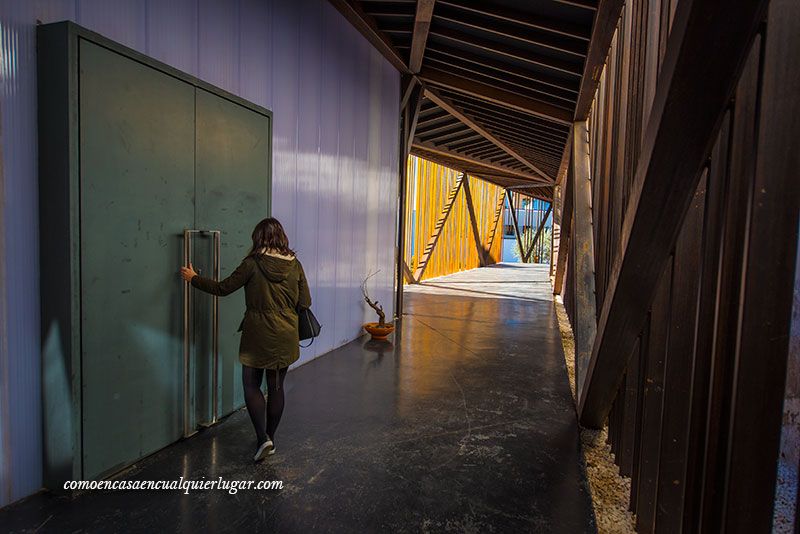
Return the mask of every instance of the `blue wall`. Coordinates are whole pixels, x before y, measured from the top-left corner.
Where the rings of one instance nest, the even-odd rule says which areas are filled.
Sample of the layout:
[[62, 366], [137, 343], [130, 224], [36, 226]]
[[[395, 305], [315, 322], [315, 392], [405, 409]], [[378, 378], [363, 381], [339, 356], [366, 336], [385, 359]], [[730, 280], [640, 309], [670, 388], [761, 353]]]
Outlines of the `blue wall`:
[[[361, 323], [373, 315], [362, 303], [359, 290], [360, 279], [370, 270], [381, 270], [370, 289], [391, 314], [398, 157], [399, 74], [324, 0], [0, 0], [0, 225], [0, 506], [34, 492], [41, 484], [41, 405], [40, 400], [38, 203], [36, 149], [35, 24], [68, 19], [274, 111], [273, 214], [283, 221], [293, 245], [302, 259], [312, 288], [315, 311], [325, 326], [321, 338], [302, 354], [300, 364], [358, 337]], [[42, 261], [41, 268], [62, 268]]]

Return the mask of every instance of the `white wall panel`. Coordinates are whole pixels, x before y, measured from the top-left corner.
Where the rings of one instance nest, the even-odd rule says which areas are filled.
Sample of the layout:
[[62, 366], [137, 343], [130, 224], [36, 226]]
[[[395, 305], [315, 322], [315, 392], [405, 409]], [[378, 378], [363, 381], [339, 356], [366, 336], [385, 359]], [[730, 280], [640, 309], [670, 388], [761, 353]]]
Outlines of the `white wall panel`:
[[262, 0], [241, 0], [241, 6], [239, 10], [240, 20], [239, 43], [239, 62], [240, 96], [250, 101], [272, 110], [272, 56], [273, 52], [272, 3]]
[[[353, 243], [351, 270], [351, 288], [359, 287], [362, 279], [368, 274], [371, 252], [368, 248], [366, 239], [369, 222], [368, 213], [368, 191], [369, 167], [368, 152], [370, 113], [355, 113], [354, 146], [354, 178], [351, 214], [353, 221], [352, 227]], [[351, 89], [356, 95], [356, 110], [369, 110], [370, 96], [369, 69], [359, 68], [363, 65], [369, 65], [371, 47], [359, 40], [356, 51], [357, 65], [355, 76], [355, 85]], [[372, 309], [367, 313], [368, 308], [360, 297], [356, 299], [349, 295], [355, 308], [350, 318], [349, 331], [355, 329], [357, 324], [373, 320]]]
[[326, 0], [0, 0], [0, 147], [2, 154], [0, 265], [0, 350], [0, 506], [37, 490], [41, 480], [41, 406], [40, 402], [38, 200], [36, 158], [35, 24], [68, 19], [273, 111], [273, 215], [282, 221], [310, 279], [315, 311], [324, 325], [322, 337], [303, 353], [300, 364], [358, 337], [361, 323], [375, 316], [360, 298], [360, 282], [369, 270], [381, 269], [369, 286], [391, 317], [397, 175], [399, 75]]
[[297, 139], [298, 117], [299, 59], [300, 27], [299, 12], [295, 2], [285, 2], [276, 0], [272, 3], [273, 9], [272, 29], [273, 33], [273, 57], [272, 86], [274, 119], [273, 132], [273, 215], [282, 221], [285, 229], [291, 238], [295, 235], [295, 214], [297, 183]]
[[334, 300], [333, 331], [335, 335], [334, 345], [338, 345], [346, 341], [351, 334], [352, 315], [355, 304], [350, 301], [353, 291], [352, 279], [353, 233], [353, 222], [355, 158], [355, 119], [357, 102], [354, 87], [356, 80], [357, 60], [353, 51], [360, 37], [353, 28], [346, 28], [340, 38], [341, 48], [338, 105], [339, 153], [336, 169], [337, 174], [336, 247], [336, 266]]
[[322, 27], [321, 31], [322, 65], [320, 90], [321, 94], [321, 104], [319, 116], [320, 150], [318, 193], [318, 224], [316, 266], [316, 295], [315, 310], [319, 316], [329, 318], [328, 328], [322, 331], [319, 339], [314, 344], [316, 354], [324, 353], [336, 346], [335, 317], [335, 301], [337, 254], [337, 224], [339, 204], [337, 164], [340, 158], [339, 151], [340, 126], [339, 122], [340, 74], [340, 66], [343, 60], [341, 43], [343, 41], [332, 6], [327, 2], [322, 4]]
[[[139, 51], [146, 53], [147, 33], [147, 17], [148, 4], [152, 4], [153, 8], [160, 9], [164, 2], [147, 2], [147, 0], [76, 0], [76, 18], [78, 23], [111, 39]], [[53, 22], [48, 20], [42, 22]]]
[[238, 1], [199, 0], [198, 7], [198, 29], [197, 36], [198, 60], [198, 77], [203, 80], [232, 93], [240, 94], [239, 63], [240, 51], [239, 30], [240, 14]]
[[[300, 18], [303, 22], [303, 36], [299, 41], [298, 102], [299, 100], [297, 135], [297, 194], [293, 211], [294, 223], [294, 232], [289, 236], [304, 267], [307, 278], [311, 287], [317, 288], [317, 245], [319, 214], [320, 128], [322, 55], [321, 4], [313, 0], [297, 0], [300, 13]], [[307, 361], [315, 356], [317, 349], [315, 342], [311, 347], [301, 349], [301, 361]], [[316, 303], [321, 304], [321, 295], [316, 291]]]
[[0, 128], [2, 138], [3, 190], [1, 198], [3, 205], [3, 248], [0, 260], [4, 262], [3, 294], [5, 301], [1, 303], [5, 322], [0, 358], [0, 464], [0, 504], [21, 498], [38, 487], [42, 471], [41, 399], [39, 343], [38, 222], [38, 191], [36, 178], [35, 55], [34, 3], [5, 1], [0, 4]]
[[198, 9], [197, 0], [171, 0], [167, 2], [152, 2], [148, 4], [146, 24], [146, 54], [153, 57], [178, 69], [196, 76], [198, 72]]

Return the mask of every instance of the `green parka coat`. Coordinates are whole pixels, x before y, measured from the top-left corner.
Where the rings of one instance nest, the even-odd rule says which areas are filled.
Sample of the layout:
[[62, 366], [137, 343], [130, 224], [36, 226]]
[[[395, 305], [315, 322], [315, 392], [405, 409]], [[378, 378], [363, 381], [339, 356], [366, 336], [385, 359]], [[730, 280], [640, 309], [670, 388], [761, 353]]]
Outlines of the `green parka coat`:
[[296, 258], [288, 259], [266, 254], [255, 254], [245, 258], [229, 277], [219, 282], [199, 276], [192, 277], [191, 285], [212, 295], [227, 296], [244, 285], [245, 291], [246, 310], [240, 326], [241, 336], [239, 354], [239, 362], [250, 367], [270, 369], [285, 368], [299, 359], [298, 308], [310, 308], [311, 297], [302, 265]]

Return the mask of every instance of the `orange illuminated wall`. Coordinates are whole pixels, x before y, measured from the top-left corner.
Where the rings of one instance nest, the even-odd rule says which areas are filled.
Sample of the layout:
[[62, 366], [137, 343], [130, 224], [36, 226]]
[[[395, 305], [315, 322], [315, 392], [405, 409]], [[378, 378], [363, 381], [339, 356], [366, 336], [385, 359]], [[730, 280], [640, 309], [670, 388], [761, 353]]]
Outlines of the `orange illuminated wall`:
[[[409, 156], [408, 161], [407, 184], [405, 260], [411, 273], [415, 272], [444, 209], [448, 198], [462, 173], [415, 156]], [[422, 280], [479, 267], [480, 261], [469, 213], [464, 186], [459, 189], [451, 210], [422, 276]], [[469, 175], [468, 179], [474, 208], [475, 220], [481, 245], [486, 252], [486, 265], [496, 263], [501, 259], [502, 240], [501, 213], [504, 190], [500, 187]]]

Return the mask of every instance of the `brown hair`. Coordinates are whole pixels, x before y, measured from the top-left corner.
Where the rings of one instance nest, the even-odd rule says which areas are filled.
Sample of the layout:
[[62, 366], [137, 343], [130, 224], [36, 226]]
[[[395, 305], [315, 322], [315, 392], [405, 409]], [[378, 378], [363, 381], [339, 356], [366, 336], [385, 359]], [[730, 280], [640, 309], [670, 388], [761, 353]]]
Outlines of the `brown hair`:
[[252, 238], [253, 246], [250, 252], [251, 256], [264, 249], [275, 251], [283, 255], [290, 256], [295, 256], [294, 251], [289, 248], [288, 239], [281, 224], [277, 219], [271, 217], [262, 220], [257, 224], [252, 233]]

